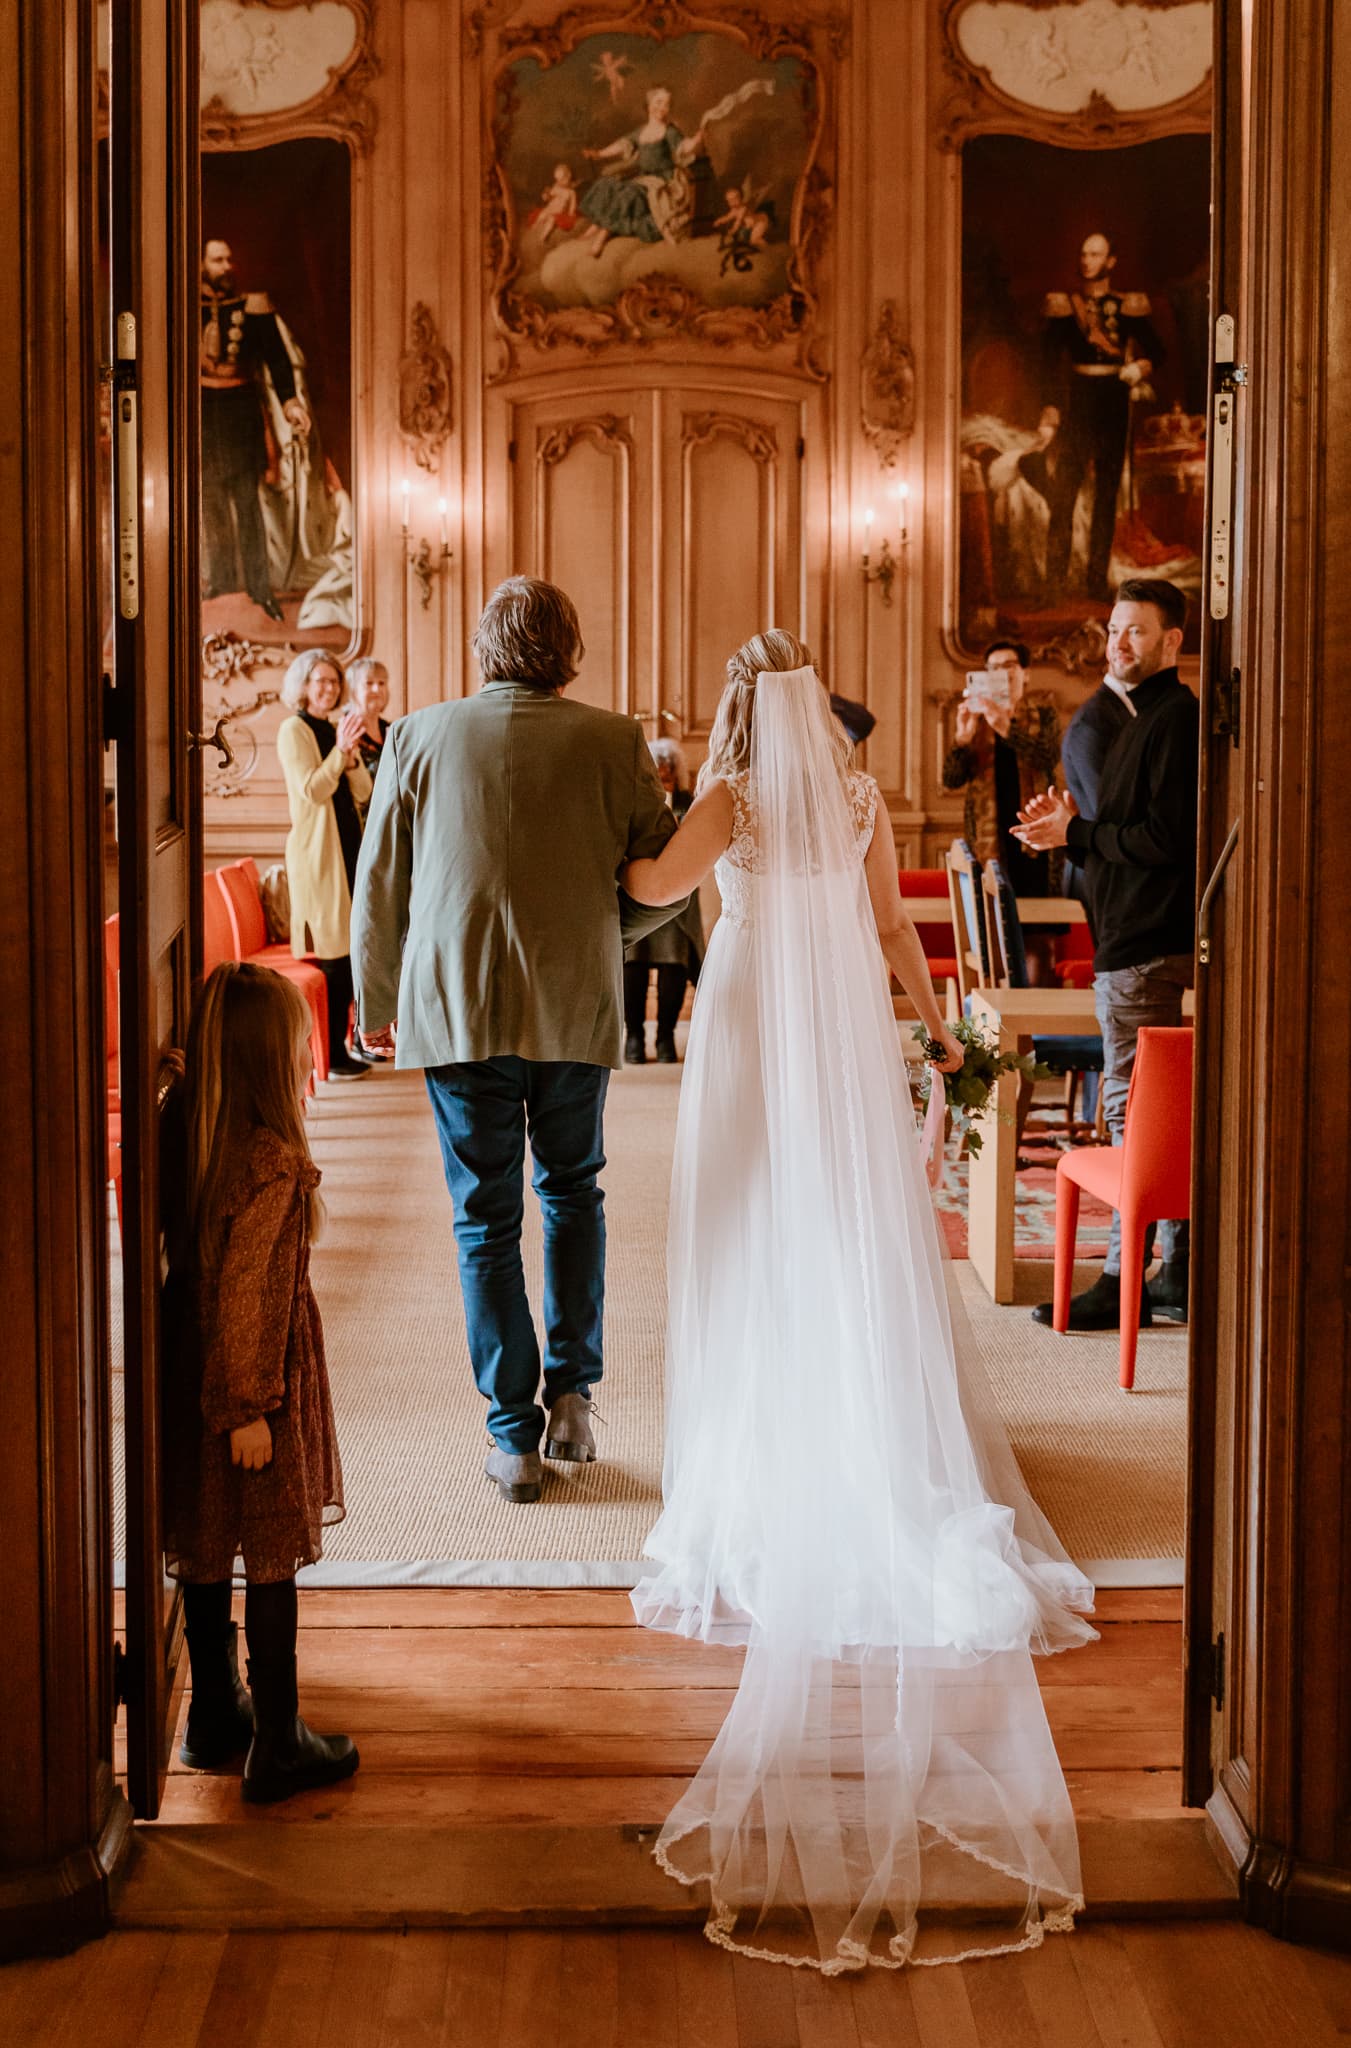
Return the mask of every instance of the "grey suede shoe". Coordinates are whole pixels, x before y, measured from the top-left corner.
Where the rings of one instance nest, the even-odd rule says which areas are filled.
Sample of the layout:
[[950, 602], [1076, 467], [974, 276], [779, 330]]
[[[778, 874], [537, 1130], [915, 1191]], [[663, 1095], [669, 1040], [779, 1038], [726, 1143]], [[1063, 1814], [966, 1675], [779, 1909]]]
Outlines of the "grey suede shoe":
[[485, 1476], [495, 1484], [504, 1498], [514, 1504], [538, 1501], [542, 1489], [542, 1463], [538, 1452], [514, 1453], [494, 1444], [484, 1466]]
[[578, 1463], [595, 1462], [596, 1450], [591, 1424], [589, 1399], [580, 1393], [572, 1392], [557, 1397], [550, 1410], [544, 1456], [551, 1459]]

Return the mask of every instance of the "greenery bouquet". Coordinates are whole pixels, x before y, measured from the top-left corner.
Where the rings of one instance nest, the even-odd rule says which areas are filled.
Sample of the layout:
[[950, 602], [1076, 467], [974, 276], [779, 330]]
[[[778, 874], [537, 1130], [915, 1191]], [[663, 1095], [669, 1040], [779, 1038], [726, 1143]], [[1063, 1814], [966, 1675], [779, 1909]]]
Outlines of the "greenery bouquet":
[[[982, 1137], [977, 1125], [992, 1113], [997, 1082], [1009, 1072], [1034, 1080], [1047, 1078], [1051, 1070], [1028, 1054], [1002, 1053], [995, 1038], [988, 1037], [969, 1020], [963, 1017], [949, 1027], [964, 1049], [963, 1065], [958, 1071], [942, 1075], [947, 1109], [958, 1134], [965, 1136], [969, 1154], [974, 1157], [982, 1148]], [[920, 1085], [923, 1099], [928, 1100], [937, 1069], [925, 1064], [926, 1081]], [[911, 1035], [928, 1049], [928, 1033], [919, 1025]]]

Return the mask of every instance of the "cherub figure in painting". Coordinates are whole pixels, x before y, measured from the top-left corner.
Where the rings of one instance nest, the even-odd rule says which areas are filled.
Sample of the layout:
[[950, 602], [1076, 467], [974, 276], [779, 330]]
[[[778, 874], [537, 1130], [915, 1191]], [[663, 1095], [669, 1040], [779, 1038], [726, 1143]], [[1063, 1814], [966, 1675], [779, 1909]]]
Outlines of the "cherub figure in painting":
[[624, 90], [626, 75], [631, 67], [629, 58], [606, 49], [592, 67], [592, 77], [596, 83], [608, 86], [611, 104], [615, 104]]
[[761, 204], [765, 191], [752, 195], [748, 187], [734, 186], [725, 190], [724, 197], [727, 209], [713, 224], [719, 232], [721, 253], [720, 274], [725, 274], [729, 268], [742, 272], [750, 270], [755, 252], [763, 246], [769, 234], [773, 219], [772, 202], [767, 206]]
[[540, 205], [534, 208], [528, 217], [527, 226], [541, 229], [541, 243], [547, 243], [555, 232], [568, 233], [578, 224], [578, 193], [574, 175], [568, 163], [561, 163], [554, 166], [552, 182], [542, 190]]

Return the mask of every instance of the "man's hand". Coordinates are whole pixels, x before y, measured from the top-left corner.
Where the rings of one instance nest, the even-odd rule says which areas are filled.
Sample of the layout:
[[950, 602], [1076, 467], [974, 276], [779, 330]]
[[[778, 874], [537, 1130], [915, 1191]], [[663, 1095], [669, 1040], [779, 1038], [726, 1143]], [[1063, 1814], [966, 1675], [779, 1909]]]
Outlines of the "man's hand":
[[1013, 835], [1034, 852], [1048, 851], [1066, 843], [1070, 820], [1079, 814], [1077, 803], [1070, 794], [1048, 789], [1045, 793], [1034, 796], [1019, 813], [1020, 824], [1012, 828]]
[[260, 1418], [230, 1432], [231, 1462], [247, 1471], [261, 1471], [271, 1462], [273, 1455], [273, 1442], [270, 1427], [265, 1417]]
[[1152, 369], [1152, 365], [1148, 359], [1141, 358], [1125, 363], [1119, 372], [1119, 378], [1130, 386], [1134, 386], [1148, 377]]
[[358, 1042], [368, 1053], [387, 1057], [394, 1055], [396, 1048], [396, 1022], [377, 1030], [358, 1029]]
[[310, 417], [302, 401], [297, 398], [291, 398], [283, 403], [283, 415], [301, 438], [308, 436], [311, 426]]
[[954, 730], [955, 743], [965, 746], [971, 743], [975, 735], [980, 719], [980, 713], [970, 701], [963, 701], [957, 708]]

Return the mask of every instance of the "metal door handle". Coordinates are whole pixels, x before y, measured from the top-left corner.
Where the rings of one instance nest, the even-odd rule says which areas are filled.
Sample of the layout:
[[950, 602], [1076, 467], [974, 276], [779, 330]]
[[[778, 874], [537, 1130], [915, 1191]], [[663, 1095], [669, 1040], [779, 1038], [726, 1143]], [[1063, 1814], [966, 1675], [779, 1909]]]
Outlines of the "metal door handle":
[[227, 718], [223, 716], [217, 719], [213, 732], [207, 733], [188, 733], [188, 743], [190, 751], [214, 747], [221, 754], [223, 764], [226, 768], [233, 766], [236, 758], [234, 750], [225, 735]]
[[1232, 824], [1214, 868], [1209, 878], [1202, 896], [1198, 914], [1198, 961], [1201, 966], [1210, 965], [1210, 914], [1212, 903], [1219, 889], [1238, 842], [1241, 821], [1236, 818]]

